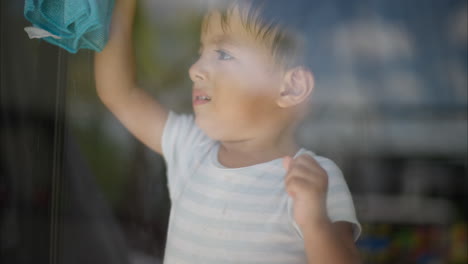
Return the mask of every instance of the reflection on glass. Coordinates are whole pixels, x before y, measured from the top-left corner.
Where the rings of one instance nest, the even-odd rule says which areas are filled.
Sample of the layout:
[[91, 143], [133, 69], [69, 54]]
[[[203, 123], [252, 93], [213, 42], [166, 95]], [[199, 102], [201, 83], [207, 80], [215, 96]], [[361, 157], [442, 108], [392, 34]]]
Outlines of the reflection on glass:
[[[340, 166], [352, 193], [363, 232], [357, 243], [365, 263], [466, 263], [467, 231], [466, 199], [467, 167], [467, 6], [465, 1], [369, 1], [358, 3], [336, 0], [316, 5], [319, 11], [310, 21], [310, 30], [317, 53], [313, 53], [316, 83], [309, 114], [298, 133], [301, 143], [318, 154], [329, 157]], [[163, 259], [170, 205], [166, 184], [166, 169], [162, 158], [131, 136], [99, 100], [95, 92], [92, 51], [82, 50], [74, 56], [43, 41], [29, 40], [22, 29], [29, 24], [23, 17], [23, 2], [9, 0], [1, 2], [1, 115], [0, 132], [1, 148], [0, 171], [0, 263], [157, 263]], [[191, 112], [191, 82], [187, 70], [196, 60], [203, 9], [198, 1], [139, 1], [134, 34], [138, 84], [167, 106], [179, 112]]]

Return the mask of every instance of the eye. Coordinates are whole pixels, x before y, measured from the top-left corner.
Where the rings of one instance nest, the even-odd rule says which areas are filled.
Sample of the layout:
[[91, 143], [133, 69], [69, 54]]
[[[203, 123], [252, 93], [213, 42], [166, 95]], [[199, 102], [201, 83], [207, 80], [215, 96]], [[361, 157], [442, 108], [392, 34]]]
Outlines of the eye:
[[235, 58], [233, 57], [224, 51], [222, 50], [216, 50], [216, 51], [218, 54], [218, 59], [221, 60], [231, 60]]

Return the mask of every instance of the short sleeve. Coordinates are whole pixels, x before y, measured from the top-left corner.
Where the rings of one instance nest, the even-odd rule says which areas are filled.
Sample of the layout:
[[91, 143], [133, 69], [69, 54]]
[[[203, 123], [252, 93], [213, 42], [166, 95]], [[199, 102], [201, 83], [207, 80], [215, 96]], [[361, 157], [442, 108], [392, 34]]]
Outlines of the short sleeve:
[[[323, 169], [327, 172], [328, 178], [328, 188], [326, 202], [328, 216], [332, 223], [342, 221], [351, 223], [353, 226], [353, 236], [356, 241], [361, 233], [361, 226], [357, 219], [351, 194], [341, 171], [337, 165], [332, 161], [326, 158], [314, 155], [313, 153], [309, 152], [317, 161]], [[289, 211], [292, 218], [293, 219], [293, 212], [292, 199], [290, 199]], [[302, 238], [302, 234], [298, 226], [293, 220], [293, 225], [296, 230]]]
[[191, 170], [190, 165], [192, 163], [197, 152], [197, 148], [203, 140], [205, 138], [203, 132], [195, 125], [194, 116], [192, 115], [185, 115], [177, 114], [171, 111], [168, 116], [163, 132], [162, 139], [162, 153], [167, 165], [167, 172], [168, 186], [171, 200], [176, 199], [184, 185], [190, 175]]
[[353, 224], [353, 235], [355, 240], [357, 240], [361, 232], [361, 226], [357, 219], [353, 202], [352, 197], [342, 172], [334, 162], [325, 158], [315, 156], [318, 162], [327, 173], [329, 178], [328, 185], [327, 198], [326, 202], [328, 215], [331, 221], [334, 222], [344, 221]]

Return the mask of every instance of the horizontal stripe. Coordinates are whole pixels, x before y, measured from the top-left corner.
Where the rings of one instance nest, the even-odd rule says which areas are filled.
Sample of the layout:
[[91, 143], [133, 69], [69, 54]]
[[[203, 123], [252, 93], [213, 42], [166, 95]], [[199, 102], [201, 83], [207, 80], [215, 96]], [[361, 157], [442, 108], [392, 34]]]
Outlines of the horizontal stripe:
[[191, 178], [191, 181], [200, 184], [206, 185], [212, 188], [233, 192], [240, 193], [260, 195], [271, 194], [280, 194], [285, 192], [284, 184], [277, 184], [273, 186], [266, 187], [258, 185], [253, 184], [244, 184], [234, 183], [224, 179], [225, 177], [202, 176], [195, 175], [195, 176]]
[[286, 206], [287, 199], [283, 199], [283, 201], [276, 199], [271, 201], [267, 203], [259, 204], [249, 203], [241, 201], [236, 201], [234, 200], [228, 201], [221, 198], [216, 199], [212, 199], [209, 195], [202, 193], [197, 192], [191, 189], [192, 188], [187, 188], [184, 192], [184, 201], [189, 200], [202, 206], [206, 206], [215, 209], [225, 209], [227, 205], [230, 210], [234, 210], [241, 213], [244, 212], [254, 212], [260, 214], [275, 214], [279, 212], [281, 208], [281, 205]]
[[[285, 223], [281, 229], [264, 231], [257, 230], [253, 231], [231, 230], [226, 228], [214, 227], [207, 225], [204, 221], [203, 223], [184, 218], [178, 218], [174, 223], [173, 227], [175, 232], [184, 232], [191, 233], [196, 236], [204, 236], [208, 239], [235, 241], [242, 241], [246, 243], [252, 242], [253, 244], [264, 243], [269, 243], [278, 242], [282, 244], [291, 244], [299, 241], [296, 235], [290, 233], [293, 227], [289, 223]], [[301, 245], [302, 241], [300, 241]]]
[[204, 163], [204, 165], [200, 166], [196, 172], [198, 174], [205, 175], [211, 178], [217, 179], [222, 178], [227, 181], [234, 184], [244, 184], [249, 185], [254, 184], [260, 186], [275, 186], [283, 182], [286, 175], [286, 171], [281, 168], [275, 169], [271, 169], [270, 171], [258, 170], [253, 172], [254, 168], [250, 169], [246, 168], [230, 169], [222, 169], [214, 167], [211, 163]]
[[168, 242], [168, 247], [170, 247], [168, 253], [179, 257], [183, 259], [186, 257], [192, 258], [193, 263], [234, 263], [259, 263], [299, 263], [302, 255], [276, 254], [270, 251], [268, 252], [258, 252], [254, 253], [249, 251], [235, 251], [231, 249], [221, 249], [205, 247], [195, 242], [193, 243], [189, 241], [175, 237], [172, 237]]
[[178, 222], [171, 231], [172, 231], [173, 238], [177, 238], [185, 240], [211, 250], [222, 249], [228, 249], [234, 251], [238, 251], [249, 252], [253, 254], [264, 253], [269, 253], [274, 255], [283, 254], [300, 254], [305, 249], [296, 243], [298, 242], [302, 244], [302, 241], [294, 241], [293, 239], [283, 236], [287, 241], [284, 241], [285, 239], [277, 240], [273, 239], [273, 234], [268, 234], [264, 233], [261, 237], [262, 238], [256, 237], [256, 239], [252, 233], [246, 235], [241, 238], [233, 239], [231, 236], [228, 240], [227, 238], [235, 232], [230, 232], [225, 229], [218, 229], [214, 230], [202, 229], [202, 232], [197, 231], [197, 229], [188, 229], [189, 225], [185, 225], [181, 222]]
[[[163, 133], [163, 150], [168, 166], [168, 179], [172, 202], [171, 217], [168, 231], [165, 264], [221, 264], [267, 264], [297, 264], [306, 262], [303, 241], [298, 235], [292, 216], [292, 199], [287, 195], [284, 182], [286, 174], [281, 158], [268, 162], [242, 168], [224, 168], [217, 160], [219, 143], [210, 139], [195, 125], [193, 116], [177, 116], [171, 112]], [[345, 181], [339, 168], [331, 160], [311, 154], [328, 173], [327, 207], [330, 218], [353, 222], [355, 221], [354, 207]], [[311, 153], [301, 149], [298, 154]]]
[[227, 219], [222, 219], [221, 222], [219, 217], [214, 217], [211, 215], [218, 215], [215, 213], [211, 212], [206, 209], [194, 207], [187, 208], [184, 206], [178, 206], [175, 210], [176, 218], [188, 218], [195, 222], [204, 223], [215, 228], [226, 228], [233, 231], [246, 231], [269, 232], [269, 230], [276, 230], [284, 228], [283, 222], [283, 218], [288, 216], [278, 216], [282, 218], [277, 219], [273, 218], [266, 220], [265, 218], [261, 217], [254, 218], [252, 213], [251, 217], [247, 217], [236, 219], [235, 217], [231, 217]]
[[265, 193], [261, 195], [253, 193], [241, 193], [229, 190], [229, 188], [213, 188], [210, 186], [204, 184], [200, 184], [194, 181], [190, 182], [190, 187], [194, 192], [203, 193], [207, 196], [213, 199], [218, 199], [222, 198], [228, 202], [233, 201], [237, 201], [247, 203], [257, 204], [259, 205], [284, 199], [288, 199], [288, 194], [284, 191], [282, 196], [278, 196], [278, 192], [270, 193]]
[[[196, 257], [192, 254], [184, 252], [176, 247], [171, 247], [172, 243], [168, 242], [164, 259], [164, 264], [214, 264], [274, 264], [286, 264], [279, 260], [275, 260], [255, 261], [247, 260], [240, 262], [237, 260], [232, 260], [229, 256], [224, 259], [214, 258], [209, 255], [204, 256], [201, 261], [201, 257]], [[301, 264], [306, 263], [306, 258], [295, 261], [288, 262], [288, 264]]]

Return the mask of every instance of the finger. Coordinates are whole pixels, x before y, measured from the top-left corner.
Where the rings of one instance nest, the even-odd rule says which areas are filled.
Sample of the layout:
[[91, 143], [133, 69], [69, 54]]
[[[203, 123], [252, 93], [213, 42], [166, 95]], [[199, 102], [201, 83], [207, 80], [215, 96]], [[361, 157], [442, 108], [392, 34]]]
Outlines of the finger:
[[305, 164], [297, 163], [294, 159], [293, 163], [285, 177], [285, 184], [288, 184], [289, 182], [297, 179], [304, 183], [311, 185], [325, 188], [328, 183], [328, 178], [326, 173], [321, 167], [315, 168], [311, 168]]
[[325, 170], [317, 161], [317, 160], [309, 155], [303, 155], [294, 160], [294, 166], [298, 166], [300, 165], [305, 167], [311, 172], [314, 174], [326, 175], [326, 171]]
[[285, 187], [287, 194], [294, 199], [300, 196], [305, 195], [310, 197], [311, 194], [313, 196], [318, 195], [325, 195], [327, 190], [327, 182], [328, 181], [313, 177], [306, 178], [300, 177], [291, 177], [285, 181]]
[[302, 164], [299, 164], [294, 161], [291, 162], [293, 162], [292, 166], [290, 166], [288, 173], [287, 171], [286, 180], [293, 177], [306, 178], [308, 177], [315, 171]]
[[300, 178], [292, 178], [285, 183], [287, 192], [292, 198], [296, 198], [298, 193], [305, 192], [307, 189], [308, 184], [307, 183], [304, 179]]
[[306, 183], [310, 184], [315, 182], [316, 181], [315, 177], [311, 177], [312, 174], [311, 174], [309, 170], [301, 166], [294, 166], [294, 168], [293, 166], [287, 175], [286, 174], [285, 181], [284, 179], [286, 186], [289, 182], [293, 181], [298, 180], [304, 183]]
[[293, 159], [289, 156], [285, 156], [283, 159], [283, 165], [286, 170], [289, 171], [291, 164], [291, 163]]
[[320, 164], [318, 163], [316, 159], [307, 154], [303, 154], [301, 155], [295, 159], [294, 160], [295, 163], [297, 164], [301, 164], [312, 169], [319, 168], [321, 168]]

